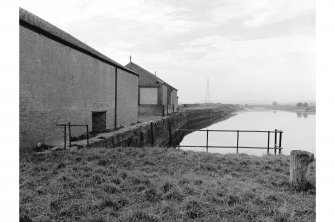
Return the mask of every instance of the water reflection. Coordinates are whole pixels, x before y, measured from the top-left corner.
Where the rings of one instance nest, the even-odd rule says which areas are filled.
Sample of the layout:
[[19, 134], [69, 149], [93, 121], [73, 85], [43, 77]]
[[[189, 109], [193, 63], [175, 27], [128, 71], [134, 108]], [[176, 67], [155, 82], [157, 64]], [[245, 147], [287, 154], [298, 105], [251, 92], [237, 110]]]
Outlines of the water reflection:
[[297, 111], [296, 114], [298, 118], [308, 118], [309, 115], [316, 115], [313, 113], [311, 113], [303, 111]]

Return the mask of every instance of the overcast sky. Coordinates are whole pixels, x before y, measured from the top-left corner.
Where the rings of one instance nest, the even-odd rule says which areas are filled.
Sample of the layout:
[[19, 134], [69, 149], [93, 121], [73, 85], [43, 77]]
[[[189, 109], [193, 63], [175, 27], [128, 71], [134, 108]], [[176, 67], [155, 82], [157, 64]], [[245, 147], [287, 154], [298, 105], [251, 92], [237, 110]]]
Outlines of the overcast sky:
[[269, 102], [275, 100], [280, 102], [310, 101], [315, 99], [315, 0], [155, 0], [70, 0], [21, 0], [20, 6], [69, 33], [114, 60], [124, 65], [129, 62], [129, 55], [132, 54], [132, 61], [152, 72], [156, 71], [158, 76], [173, 86], [178, 89], [179, 102], [184, 103], [199, 102], [205, 100], [207, 78], [209, 78], [211, 100], [225, 102]]

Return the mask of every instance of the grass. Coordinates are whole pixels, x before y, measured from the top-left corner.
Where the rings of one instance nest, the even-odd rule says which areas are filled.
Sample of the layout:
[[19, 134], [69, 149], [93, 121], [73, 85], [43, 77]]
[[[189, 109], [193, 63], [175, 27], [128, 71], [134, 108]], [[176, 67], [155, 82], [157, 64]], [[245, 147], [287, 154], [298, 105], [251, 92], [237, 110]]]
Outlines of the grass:
[[[95, 149], [83, 149], [76, 151], [60, 151], [42, 155], [37, 155], [33, 153], [20, 153], [20, 221], [120, 221], [124, 222], [147, 221], [279, 221], [315, 221], [315, 173], [312, 173], [312, 185], [309, 190], [302, 192], [293, 191], [289, 185], [289, 156], [267, 156], [259, 157], [240, 154], [223, 155], [180, 151], [175, 149], [151, 148], [119, 148], [113, 149], [97, 148]], [[312, 172], [316, 172], [314, 166]]]

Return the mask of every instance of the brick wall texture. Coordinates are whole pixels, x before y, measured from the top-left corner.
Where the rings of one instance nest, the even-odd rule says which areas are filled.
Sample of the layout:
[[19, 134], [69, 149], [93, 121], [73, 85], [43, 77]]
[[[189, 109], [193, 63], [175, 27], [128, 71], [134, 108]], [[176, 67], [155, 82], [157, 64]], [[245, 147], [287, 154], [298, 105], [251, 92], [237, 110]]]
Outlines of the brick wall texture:
[[162, 90], [162, 99], [161, 97], [162, 103], [160, 104], [164, 105], [167, 105], [168, 104], [167, 99], [167, 86], [166, 85], [163, 85], [161, 86]]
[[157, 88], [148, 88], [140, 87], [140, 104], [146, 105], [153, 104], [157, 104], [158, 96]]
[[138, 77], [134, 75], [130, 74], [123, 70], [118, 69], [118, 73], [117, 82], [118, 82], [117, 89], [117, 127], [124, 125], [128, 125], [130, 123], [136, 123], [138, 120]]
[[[115, 67], [44, 36], [24, 27], [20, 26], [20, 116], [20, 147], [35, 146], [37, 142], [49, 144], [57, 144], [63, 140], [63, 127], [56, 126], [57, 123], [61, 123], [70, 122], [74, 124], [89, 124], [89, 130], [92, 131], [92, 111], [106, 111], [106, 127], [110, 129], [114, 129], [115, 95]], [[118, 69], [118, 86], [117, 125], [137, 121], [138, 85], [138, 77], [122, 70]], [[73, 137], [85, 133], [84, 128], [78, 127], [71, 129]]]
[[139, 105], [139, 115], [142, 116], [162, 116], [163, 114], [163, 105]]

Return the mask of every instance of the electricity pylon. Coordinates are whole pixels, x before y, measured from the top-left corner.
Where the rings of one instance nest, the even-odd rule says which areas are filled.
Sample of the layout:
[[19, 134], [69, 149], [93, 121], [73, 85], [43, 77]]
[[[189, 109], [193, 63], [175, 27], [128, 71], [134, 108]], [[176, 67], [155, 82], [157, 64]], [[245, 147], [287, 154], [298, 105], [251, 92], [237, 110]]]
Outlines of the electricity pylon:
[[211, 102], [210, 95], [209, 80], [209, 78], [207, 78], [207, 85], [206, 90], [205, 103], [210, 103]]

